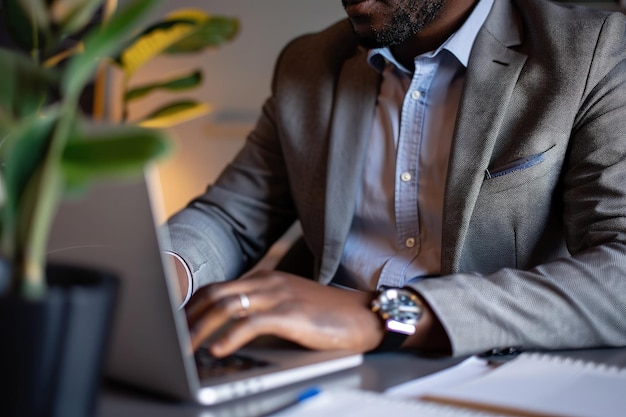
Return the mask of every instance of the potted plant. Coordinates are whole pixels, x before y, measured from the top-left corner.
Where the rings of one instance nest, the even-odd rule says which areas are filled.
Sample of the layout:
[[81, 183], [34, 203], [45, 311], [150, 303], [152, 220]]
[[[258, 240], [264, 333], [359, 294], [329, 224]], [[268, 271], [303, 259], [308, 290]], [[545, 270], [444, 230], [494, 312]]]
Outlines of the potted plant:
[[[0, 12], [12, 42], [11, 46], [0, 48], [0, 240], [0, 385], [3, 399], [0, 403], [0, 416], [35, 416], [66, 417], [90, 415], [95, 404], [117, 287], [117, 279], [111, 272], [67, 265], [47, 265], [46, 246], [58, 203], [66, 196], [83, 192], [92, 181], [103, 178], [141, 174], [146, 163], [164, 155], [170, 147], [167, 134], [162, 130], [140, 126], [136, 123], [105, 123], [96, 121], [81, 103], [104, 59], [109, 58], [125, 69], [134, 56], [120, 53], [126, 48], [178, 25], [187, 25], [186, 35], [170, 34], [150, 48], [139, 64], [160, 53], [183, 51], [175, 45], [182, 41], [192, 42], [203, 35], [197, 28], [211, 26], [189, 16], [179, 16], [160, 26], [154, 24], [141, 34], [137, 30], [149, 17], [158, 2], [151, 0], [130, 0], [108, 17], [102, 0], [6, 0], [0, 3]], [[173, 115], [197, 114], [202, 105], [188, 102], [156, 113], [147, 119], [172, 119]], [[158, 88], [176, 90], [197, 85], [198, 79], [184, 81], [180, 76], [178, 82], [164, 82], [144, 87], [143, 95]], [[210, 32], [219, 39], [230, 39], [237, 30], [233, 20], [228, 35]]]

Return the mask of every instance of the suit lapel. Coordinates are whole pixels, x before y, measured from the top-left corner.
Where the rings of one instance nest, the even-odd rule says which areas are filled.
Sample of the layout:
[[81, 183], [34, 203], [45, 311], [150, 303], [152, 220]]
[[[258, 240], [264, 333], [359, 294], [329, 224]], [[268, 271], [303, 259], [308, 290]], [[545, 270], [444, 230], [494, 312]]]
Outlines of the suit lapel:
[[357, 187], [363, 166], [366, 148], [370, 138], [380, 80], [379, 75], [367, 63], [366, 52], [359, 49], [355, 55], [345, 62], [339, 76], [335, 98], [333, 118], [331, 124], [324, 225], [323, 256], [319, 274], [321, 282], [328, 283], [334, 275], [341, 258], [343, 245], [348, 234], [354, 212]]
[[496, 0], [484, 27], [480, 30], [471, 53], [466, 76], [465, 86], [459, 109], [450, 157], [445, 197], [443, 223], [441, 273], [448, 274], [458, 271], [461, 251], [468, 229], [471, 216], [498, 133], [515, 85], [527, 56], [514, 51], [508, 47], [520, 44], [520, 37], [516, 25], [515, 11], [508, 0]]

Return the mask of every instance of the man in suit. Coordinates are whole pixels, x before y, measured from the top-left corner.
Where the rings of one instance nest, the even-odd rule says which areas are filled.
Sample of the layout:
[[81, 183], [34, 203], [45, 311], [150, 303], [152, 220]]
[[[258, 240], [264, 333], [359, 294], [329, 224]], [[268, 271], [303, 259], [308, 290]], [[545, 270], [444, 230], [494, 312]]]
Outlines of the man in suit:
[[[229, 321], [233, 325], [210, 347], [217, 356], [226, 355], [260, 334], [273, 334], [314, 349], [348, 349], [358, 351], [401, 348], [431, 349], [463, 354], [513, 346], [524, 348], [574, 348], [626, 345], [626, 52], [626, 18], [621, 14], [568, 6], [542, 0], [342, 0], [349, 19], [316, 34], [301, 37], [288, 45], [277, 60], [270, 98], [241, 152], [209, 189], [171, 219], [169, 225], [184, 289], [190, 277], [189, 293], [195, 293], [187, 307], [195, 346]], [[295, 221], [300, 220], [305, 244], [315, 260], [313, 280], [278, 271], [257, 271], [235, 281], [265, 253], [271, 244]]]

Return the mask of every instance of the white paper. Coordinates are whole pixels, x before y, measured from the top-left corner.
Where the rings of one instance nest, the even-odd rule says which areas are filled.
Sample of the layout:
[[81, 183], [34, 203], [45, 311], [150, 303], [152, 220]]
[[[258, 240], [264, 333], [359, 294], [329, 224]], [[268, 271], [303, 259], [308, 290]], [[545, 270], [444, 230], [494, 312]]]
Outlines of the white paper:
[[475, 379], [484, 375], [493, 369], [488, 363], [486, 359], [473, 356], [454, 366], [433, 374], [391, 387], [385, 391], [385, 395], [401, 398], [410, 398], [415, 399], [421, 396], [426, 392], [435, 390], [439, 387], [451, 387]]

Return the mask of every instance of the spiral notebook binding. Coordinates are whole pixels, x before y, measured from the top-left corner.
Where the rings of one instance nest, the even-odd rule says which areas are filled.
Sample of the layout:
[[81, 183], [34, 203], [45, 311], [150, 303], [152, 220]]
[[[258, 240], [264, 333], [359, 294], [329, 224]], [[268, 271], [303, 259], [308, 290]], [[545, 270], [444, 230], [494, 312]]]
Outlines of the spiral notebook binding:
[[523, 353], [521, 355], [529, 358], [544, 361], [560, 363], [570, 366], [579, 368], [583, 370], [600, 372], [619, 376], [623, 375], [626, 376], [626, 368], [615, 365], [611, 365], [567, 356], [559, 356], [551, 354], [550, 355], [539, 352]]

